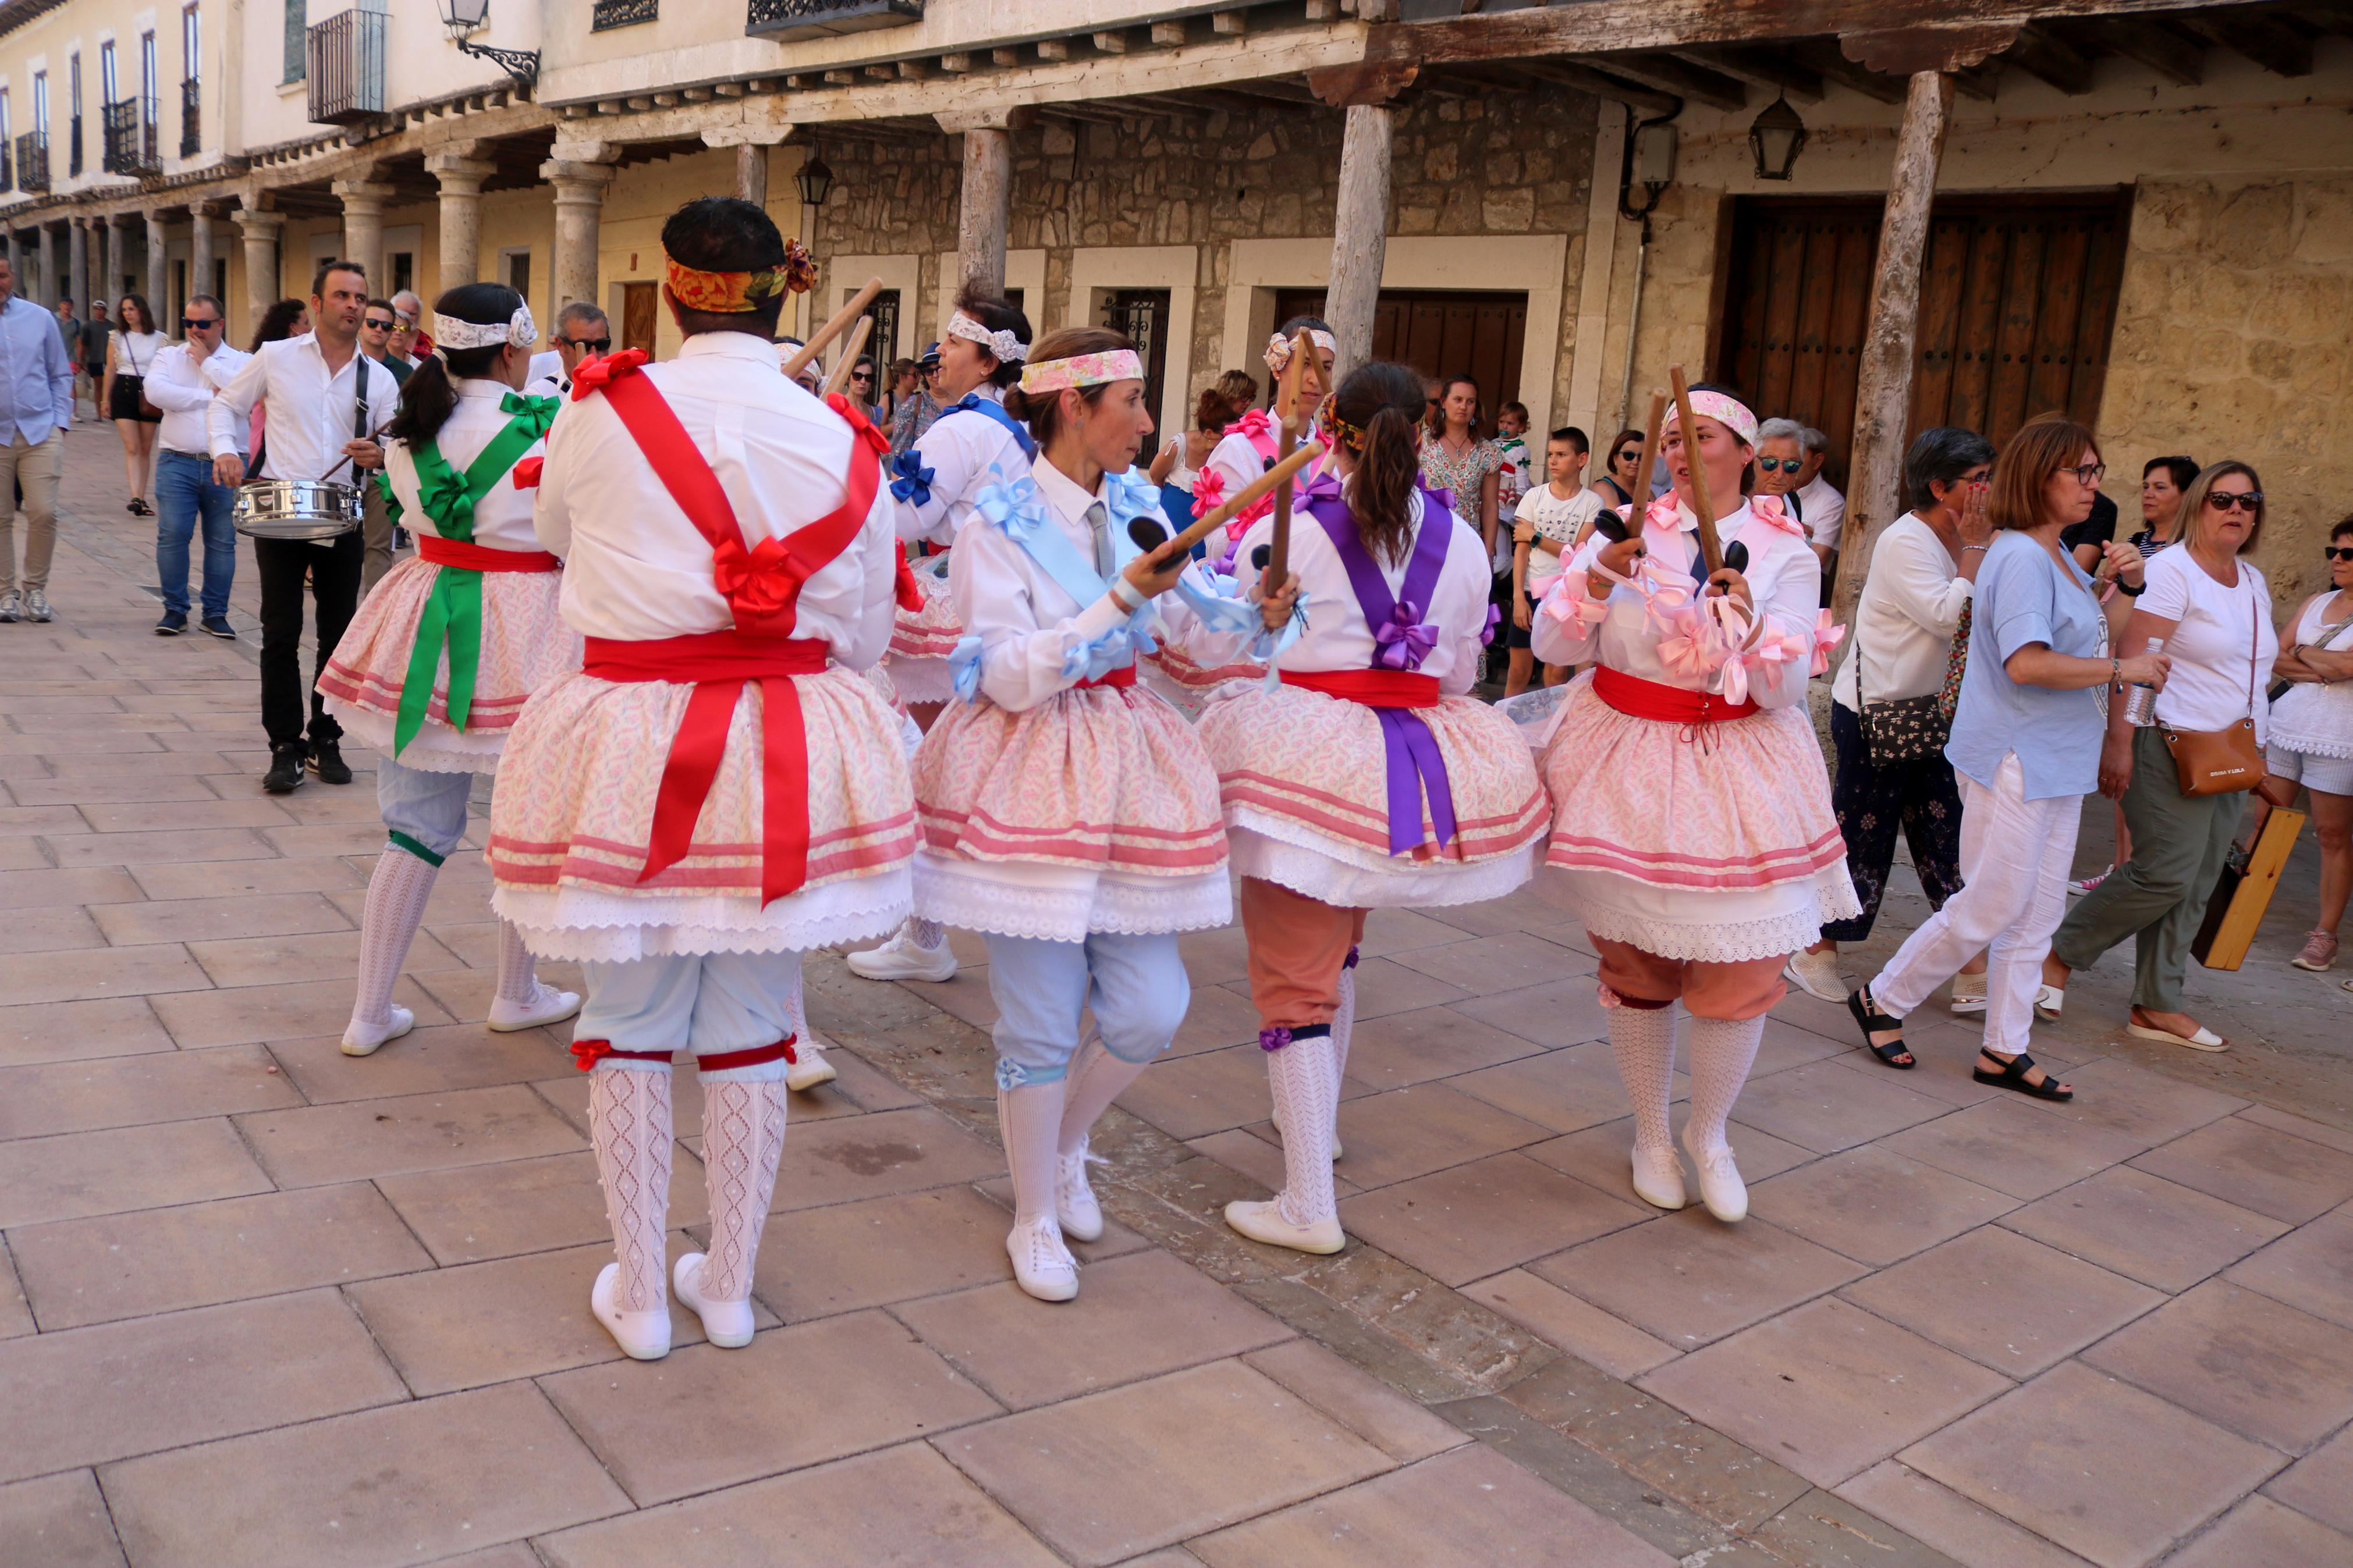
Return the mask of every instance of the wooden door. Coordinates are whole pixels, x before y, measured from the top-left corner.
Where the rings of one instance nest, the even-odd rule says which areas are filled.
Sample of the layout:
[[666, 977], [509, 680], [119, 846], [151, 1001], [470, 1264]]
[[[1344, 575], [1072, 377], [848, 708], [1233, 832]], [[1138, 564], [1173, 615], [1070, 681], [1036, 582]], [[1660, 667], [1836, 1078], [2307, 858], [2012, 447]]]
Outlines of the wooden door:
[[658, 292], [656, 284], [649, 281], [623, 283], [622, 289], [621, 348], [642, 350], [650, 355], [654, 352], [658, 325]]
[[1103, 325], [1127, 336], [1135, 345], [1145, 373], [1145, 405], [1155, 421], [1155, 430], [1145, 437], [1138, 460], [1147, 463], [1155, 457], [1166, 432], [1159, 428], [1163, 406], [1168, 326], [1171, 308], [1171, 290], [1165, 289], [1121, 289], [1107, 294], [1102, 306]]
[[[2087, 424], [2096, 423], [2122, 268], [2126, 205], [2119, 194], [1950, 197], [1935, 204], [1925, 262], [1907, 440], [1920, 430], [1947, 423], [1978, 430], [2000, 446], [2034, 414], [2058, 409]], [[1830, 439], [1831, 480], [1844, 484], [1882, 206], [1878, 197], [1825, 200], [1741, 197], [1736, 205], [1725, 308], [1711, 374], [1744, 392], [1760, 417], [1787, 416], [1820, 429]]]
[[[1493, 435], [1496, 412], [1504, 402], [1518, 400], [1528, 309], [1525, 293], [1382, 290], [1377, 308], [1372, 352], [1374, 358], [1403, 363], [1429, 377], [1467, 374], [1481, 386], [1482, 435]], [[1322, 290], [1282, 290], [1276, 296], [1276, 321], [1302, 314], [1321, 315], [1324, 296]]]

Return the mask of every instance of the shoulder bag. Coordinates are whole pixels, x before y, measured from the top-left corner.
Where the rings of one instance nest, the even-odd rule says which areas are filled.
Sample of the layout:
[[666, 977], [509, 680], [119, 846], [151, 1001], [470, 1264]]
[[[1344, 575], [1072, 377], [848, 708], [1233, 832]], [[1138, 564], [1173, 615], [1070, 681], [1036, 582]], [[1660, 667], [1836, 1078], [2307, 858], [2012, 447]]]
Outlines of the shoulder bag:
[[1858, 717], [1867, 758], [1873, 767], [1883, 767], [1941, 752], [1949, 738], [1966, 654], [1968, 617], [1967, 606], [1947, 657], [1946, 674], [1937, 691], [1915, 697], [1873, 701], [1865, 699], [1862, 628], [1864, 616], [1857, 605], [1854, 651]]
[[[164, 412], [146, 396], [144, 384], [147, 373], [137, 373], [134, 361], [134, 373], [131, 378], [138, 387], [138, 408], [142, 419], [159, 421], [164, 417]], [[147, 371], [152, 373], [153, 360], [152, 355]], [[129, 357], [126, 342], [124, 357]]]
[[2249, 711], [2245, 718], [2219, 731], [2192, 731], [2160, 724], [2166, 746], [2176, 763], [2181, 795], [2193, 798], [2252, 790], [2263, 782], [2267, 768], [2255, 735], [2254, 705], [2256, 693], [2254, 669], [2261, 612], [2250, 586], [2251, 625]]

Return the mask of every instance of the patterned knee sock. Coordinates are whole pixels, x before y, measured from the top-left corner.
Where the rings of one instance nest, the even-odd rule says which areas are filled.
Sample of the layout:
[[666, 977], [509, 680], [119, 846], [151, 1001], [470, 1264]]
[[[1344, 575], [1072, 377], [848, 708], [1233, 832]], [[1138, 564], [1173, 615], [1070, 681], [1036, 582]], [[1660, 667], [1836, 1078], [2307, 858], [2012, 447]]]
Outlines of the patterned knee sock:
[[1637, 1147], [1665, 1150], [1672, 1146], [1669, 1118], [1674, 1052], [1673, 1007], [1637, 1008], [1621, 1005], [1609, 1010], [1609, 1029], [1613, 1054], [1635, 1117]]
[[424, 914], [438, 868], [395, 846], [387, 845], [374, 868], [364, 909], [353, 1021], [377, 1028], [388, 1024], [391, 994]]
[[1691, 1043], [1692, 1107], [1685, 1131], [1686, 1142], [1694, 1152], [1726, 1146], [1725, 1122], [1748, 1074], [1762, 1039], [1764, 1018], [1734, 1021], [1694, 1017]]
[[496, 996], [501, 1000], [518, 1005], [528, 1006], [539, 999], [541, 988], [535, 975], [535, 963], [517, 928], [510, 922], [501, 921]]
[[670, 1071], [649, 1071], [600, 1065], [592, 1072], [589, 1105], [592, 1138], [619, 1268], [613, 1299], [622, 1311], [651, 1311], [666, 1301], [665, 1233], [673, 1144]]
[[937, 922], [919, 916], [911, 916], [906, 928], [908, 936], [914, 945], [926, 951], [938, 949], [945, 940], [944, 928]]
[[704, 1081], [703, 1148], [712, 1233], [699, 1282], [705, 1300], [741, 1302], [750, 1295], [757, 1250], [769, 1209], [786, 1129], [788, 1093], [785, 1081]]
[[1065, 1082], [1058, 1081], [999, 1090], [997, 1100], [1001, 1132], [1014, 1188], [1016, 1226], [1056, 1217], [1055, 1178], [1065, 1099]]
[[1331, 1037], [1320, 1035], [1294, 1036], [1289, 1044], [1265, 1053], [1271, 1097], [1282, 1121], [1286, 1184], [1277, 1200], [1280, 1213], [1294, 1225], [1308, 1226], [1336, 1215], [1332, 1173], [1335, 1121], [1338, 1094], [1338, 1070]]
[[1337, 1008], [1331, 1025], [1334, 1058], [1337, 1076], [1344, 1079], [1356, 1009], [1356, 949], [1351, 948], [1348, 961], [1342, 972], [1337, 986]]
[[1066, 1157], [1080, 1151], [1092, 1125], [1105, 1113], [1114, 1100], [1140, 1077], [1148, 1064], [1131, 1064], [1110, 1053], [1102, 1041], [1100, 1031], [1091, 1024], [1065, 1079], [1065, 1100], [1058, 1141], [1060, 1152]]

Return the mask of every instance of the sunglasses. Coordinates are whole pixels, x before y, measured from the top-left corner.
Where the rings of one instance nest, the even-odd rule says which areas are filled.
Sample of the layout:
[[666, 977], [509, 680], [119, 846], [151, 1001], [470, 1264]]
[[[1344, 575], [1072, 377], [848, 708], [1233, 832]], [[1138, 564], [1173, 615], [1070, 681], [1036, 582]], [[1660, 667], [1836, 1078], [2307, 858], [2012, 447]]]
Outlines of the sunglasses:
[[871, 382], [873, 378], [871, 372], [859, 371], [853, 371], [850, 377], [851, 381], [865, 382]]
[[2264, 498], [2261, 490], [2244, 492], [2210, 491], [2206, 498], [2207, 504], [2219, 512], [2242, 510], [2252, 515], [2262, 507]]
[[363, 324], [367, 330], [389, 332], [395, 329], [395, 323], [387, 320], [369, 318], [364, 321]]
[[2325, 559], [2332, 562], [2340, 561], [2353, 563], [2353, 547], [2324, 547], [2323, 554]]
[[1757, 460], [1758, 468], [1764, 473], [1786, 472], [1793, 474], [1800, 470], [1804, 461], [1803, 458], [1760, 458]]
[[209, 330], [218, 328], [222, 324], [217, 319], [194, 319], [184, 317], [180, 320], [180, 325], [183, 331]]
[[611, 344], [611, 338], [607, 337], [594, 339], [574, 339], [567, 337], [559, 337], [555, 341], [563, 345], [585, 350], [599, 354], [608, 352]]

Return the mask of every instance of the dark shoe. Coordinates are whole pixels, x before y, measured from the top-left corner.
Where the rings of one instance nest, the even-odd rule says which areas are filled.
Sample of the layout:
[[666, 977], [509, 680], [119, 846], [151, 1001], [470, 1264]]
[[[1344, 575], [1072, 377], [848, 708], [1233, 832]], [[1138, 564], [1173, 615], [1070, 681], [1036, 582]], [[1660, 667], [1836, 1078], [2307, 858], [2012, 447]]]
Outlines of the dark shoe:
[[206, 634], [227, 640], [234, 640], [237, 635], [225, 616], [208, 616], [202, 620], [201, 627]]
[[330, 741], [313, 741], [309, 750], [308, 768], [325, 784], [339, 785], [350, 784], [354, 775], [341, 757], [337, 742]]
[[272, 746], [272, 764], [262, 782], [268, 793], [281, 795], [290, 793], [305, 783], [306, 745], [298, 743]]
[[188, 618], [185, 613], [167, 611], [153, 628], [158, 636], [178, 636], [185, 631]]

